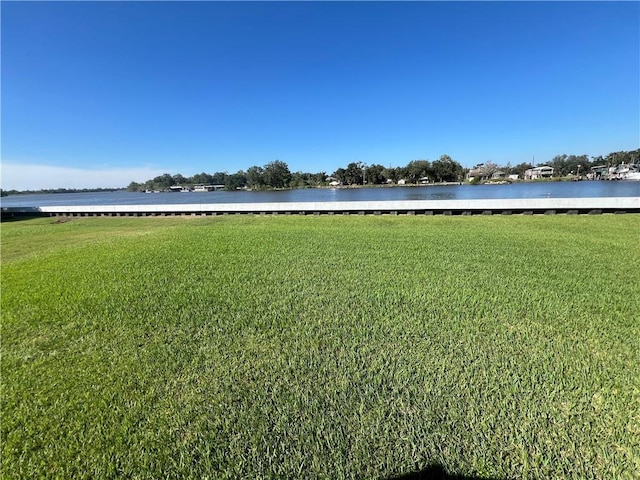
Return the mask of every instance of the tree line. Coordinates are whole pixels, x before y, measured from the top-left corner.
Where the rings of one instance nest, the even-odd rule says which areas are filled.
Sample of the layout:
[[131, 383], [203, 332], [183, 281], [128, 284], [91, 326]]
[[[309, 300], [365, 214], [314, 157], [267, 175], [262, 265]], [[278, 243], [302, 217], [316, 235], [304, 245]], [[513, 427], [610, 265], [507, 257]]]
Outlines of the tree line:
[[[518, 175], [522, 180], [526, 170], [535, 167], [533, 163], [525, 162], [514, 165], [508, 163], [504, 165], [488, 162], [473, 166], [471, 169], [463, 167], [448, 155], [443, 155], [437, 160], [413, 160], [403, 167], [388, 167], [375, 163], [368, 165], [363, 162], [352, 162], [345, 167], [341, 167], [329, 175], [325, 172], [291, 172], [288, 165], [279, 159], [261, 166], [255, 166], [234, 173], [218, 172], [211, 174], [204, 172], [188, 177], [179, 174], [173, 175], [166, 173], [141, 183], [131, 182], [126, 190], [137, 192], [169, 190], [172, 186], [222, 185], [225, 190], [235, 190], [247, 188], [254, 190], [268, 189], [317, 187], [329, 185], [335, 182], [344, 185], [377, 185], [402, 182], [410, 184], [448, 182], [462, 182], [470, 171], [480, 172], [476, 180], [490, 179], [494, 173], [501, 171], [506, 175]], [[548, 162], [538, 165], [547, 165], [554, 168], [554, 177], [566, 177], [572, 175], [584, 175], [590, 171], [591, 167], [603, 165], [613, 167], [622, 163], [640, 163], [640, 148], [635, 150], [612, 152], [604, 156], [574, 155], [557, 155]], [[118, 188], [54, 188], [38, 190], [0, 190], [0, 196], [12, 195], [24, 193], [61, 193], [96, 192], [122, 190]]]
[[[483, 178], [489, 178], [499, 170], [507, 175], [518, 175], [522, 180], [526, 170], [534, 167], [534, 163], [524, 162], [513, 166], [509, 163], [503, 166], [489, 161], [469, 169], [445, 154], [436, 160], [414, 160], [402, 167], [386, 167], [376, 163], [369, 165], [363, 162], [352, 162], [345, 167], [341, 167], [329, 175], [324, 171], [315, 173], [305, 172], [291, 172], [286, 162], [279, 160], [272, 161], [263, 166], [253, 166], [235, 173], [219, 172], [211, 174], [202, 172], [189, 177], [179, 174], [173, 175], [166, 173], [142, 183], [131, 182], [126, 189], [130, 191], [165, 191], [174, 186], [221, 185], [227, 190], [234, 190], [247, 188], [252, 190], [313, 187], [325, 186], [335, 182], [344, 185], [378, 185], [403, 181], [408, 184], [450, 182], [462, 182], [470, 170], [478, 170]], [[592, 166], [601, 165], [615, 166], [621, 163], [631, 163], [640, 162], [640, 149], [635, 150], [612, 152], [605, 156], [591, 157], [587, 155], [557, 155], [544, 165], [554, 167], [554, 177], [565, 177], [571, 175], [583, 175], [590, 171]]]
[[107, 192], [111, 192], [124, 190], [124, 188], [50, 188], [52, 189], [28, 190], [15, 190], [17, 189], [6, 190], [0, 189], [0, 197], [19, 194], [53, 194], [76, 193], [84, 193]]
[[[562, 154], [554, 156], [550, 161], [542, 164], [554, 168], [554, 177], [559, 178], [571, 176], [582, 176], [590, 172], [591, 168], [597, 166], [601, 166], [614, 167], [623, 163], [629, 164], [640, 163], [640, 149], [629, 151], [624, 151], [612, 152], [605, 156], [573, 155]], [[524, 178], [525, 172], [535, 166], [533, 163], [525, 162], [513, 166], [509, 163], [503, 166], [498, 165], [492, 162], [488, 162], [482, 164], [476, 165], [469, 170], [477, 174], [477, 178], [488, 179], [497, 172], [502, 172], [507, 175], [517, 174], [520, 179]]]
[[358, 184], [373, 184], [396, 183], [403, 179], [406, 183], [432, 182], [459, 182], [463, 180], [465, 171], [462, 165], [446, 154], [432, 162], [428, 160], [414, 160], [402, 167], [387, 167], [377, 164], [367, 165], [361, 162], [351, 163], [345, 168], [339, 168], [331, 176], [341, 183], [349, 185]]
[[575, 175], [584, 174], [590, 171], [591, 167], [598, 166], [603, 166], [614, 167], [622, 163], [631, 164], [640, 162], [640, 148], [632, 151], [626, 151], [612, 152], [605, 156], [590, 157], [586, 155], [557, 155], [547, 164], [554, 168], [554, 175], [560, 177], [567, 176], [571, 174]]
[[404, 180], [408, 183], [429, 182], [459, 182], [464, 178], [465, 170], [460, 164], [447, 155], [442, 155], [439, 159], [432, 162], [425, 160], [413, 160], [403, 167], [385, 167], [379, 164], [368, 165], [363, 162], [351, 162], [344, 168], [339, 168], [329, 176], [325, 171], [315, 173], [305, 172], [291, 172], [286, 162], [275, 160], [263, 166], [255, 166], [231, 174], [227, 172], [218, 172], [211, 174], [203, 172], [187, 177], [180, 174], [173, 175], [166, 173], [142, 183], [131, 182], [126, 189], [130, 191], [165, 191], [175, 186], [212, 185], [223, 185], [226, 190], [235, 190], [245, 188], [256, 190], [265, 189], [299, 188], [325, 186], [334, 181], [346, 185], [377, 185]]
[[[509, 163], [502, 166], [492, 162], [476, 165], [470, 169], [463, 167], [449, 156], [445, 154], [435, 161], [423, 160], [414, 160], [401, 167], [385, 167], [379, 164], [368, 165], [363, 162], [352, 162], [329, 175], [325, 172], [310, 173], [306, 172], [291, 172], [287, 164], [279, 159], [262, 166], [252, 166], [245, 171], [241, 170], [235, 173], [217, 172], [213, 174], [201, 173], [188, 177], [179, 174], [173, 175], [166, 173], [141, 183], [131, 182], [126, 189], [130, 191], [166, 191], [173, 186], [214, 185], [222, 185], [227, 191], [248, 188], [256, 190], [263, 189], [299, 188], [325, 186], [335, 182], [345, 185], [376, 185], [403, 181], [408, 184], [446, 182], [462, 182], [470, 171], [480, 172], [480, 179], [490, 179], [494, 173], [501, 171], [507, 175], [518, 175], [522, 180], [526, 170], [534, 167], [534, 163], [524, 162], [513, 166]], [[640, 163], [640, 149], [612, 152], [604, 156], [574, 155], [557, 155], [544, 164], [554, 168], [554, 177], [566, 177], [572, 175], [585, 175], [594, 166], [603, 166], [613, 167], [624, 163], [629, 164]], [[120, 188], [96, 188], [86, 189], [64, 188], [35, 190], [8, 190], [0, 189], [0, 196], [33, 193], [69, 193], [115, 191]]]

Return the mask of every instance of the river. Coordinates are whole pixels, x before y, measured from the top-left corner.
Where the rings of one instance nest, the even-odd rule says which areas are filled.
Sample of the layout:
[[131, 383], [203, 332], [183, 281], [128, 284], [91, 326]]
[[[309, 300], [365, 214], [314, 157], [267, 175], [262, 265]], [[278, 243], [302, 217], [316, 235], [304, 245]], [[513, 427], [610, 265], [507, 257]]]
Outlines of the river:
[[229, 191], [177, 193], [154, 193], [150, 194], [125, 191], [47, 194], [21, 194], [2, 197], [0, 203], [2, 207], [21, 206], [30, 206], [39, 207], [46, 206], [172, 204], [256, 203], [271, 202], [320, 202], [353, 201], [419, 200], [494, 199], [531, 198], [552, 198], [629, 197], [640, 196], [640, 182], [612, 181], [583, 181], [579, 182], [527, 182], [499, 185], [441, 185], [356, 188], [316, 188], [275, 191]]

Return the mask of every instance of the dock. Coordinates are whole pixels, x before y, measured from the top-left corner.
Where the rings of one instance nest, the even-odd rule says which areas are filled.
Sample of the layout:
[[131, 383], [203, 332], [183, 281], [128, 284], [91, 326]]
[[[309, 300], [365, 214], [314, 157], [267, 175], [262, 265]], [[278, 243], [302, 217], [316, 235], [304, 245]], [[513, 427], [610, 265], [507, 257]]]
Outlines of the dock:
[[2, 221], [7, 220], [32, 217], [63, 217], [130, 216], [136, 217], [153, 216], [210, 216], [239, 214], [258, 215], [390, 215], [499, 215], [520, 214], [524, 215], [549, 214], [595, 214], [618, 213], [640, 213], [640, 197], [561, 198], [522, 199], [422, 200], [380, 201], [326, 202], [235, 203], [193, 204], [111, 205], [7, 207], [1, 207]]

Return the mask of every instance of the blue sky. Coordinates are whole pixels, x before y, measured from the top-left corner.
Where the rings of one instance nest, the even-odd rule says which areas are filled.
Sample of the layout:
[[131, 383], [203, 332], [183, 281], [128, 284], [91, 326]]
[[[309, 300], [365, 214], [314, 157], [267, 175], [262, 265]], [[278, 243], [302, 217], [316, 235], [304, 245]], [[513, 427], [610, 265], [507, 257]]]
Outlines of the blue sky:
[[466, 167], [486, 161], [515, 164], [533, 160], [541, 164], [559, 153], [601, 155], [614, 151], [640, 147], [640, 2], [11, 2], [2, 2], [2, 188], [119, 187], [163, 173], [234, 172], [278, 159], [286, 162], [292, 171], [328, 172], [354, 161], [400, 167], [415, 159], [433, 160], [446, 153]]

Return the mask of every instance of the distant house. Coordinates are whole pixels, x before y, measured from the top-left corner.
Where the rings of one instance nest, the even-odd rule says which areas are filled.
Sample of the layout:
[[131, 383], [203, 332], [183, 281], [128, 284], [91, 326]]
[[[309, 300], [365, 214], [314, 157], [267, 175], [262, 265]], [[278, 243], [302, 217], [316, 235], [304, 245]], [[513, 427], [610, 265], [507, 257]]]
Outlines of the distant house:
[[506, 173], [502, 171], [499, 170], [493, 173], [491, 178], [494, 179], [502, 179], [506, 178]]
[[482, 179], [484, 175], [484, 170], [481, 168], [475, 168], [468, 171], [467, 176], [467, 180], [472, 181], [477, 178]]
[[194, 192], [208, 192], [215, 191], [219, 189], [223, 189], [225, 185], [204, 185], [200, 184], [194, 186]]
[[169, 186], [169, 191], [174, 192], [191, 192], [191, 189], [187, 188], [189, 187], [179, 185]]
[[420, 177], [418, 181], [419, 184], [426, 184], [430, 183], [430, 178], [428, 177]]
[[587, 174], [587, 178], [591, 179], [607, 179], [611, 177], [612, 169], [607, 165], [597, 165], [591, 167], [591, 173]]
[[399, 180], [398, 180], [397, 184], [400, 185], [405, 185], [406, 183], [406, 179], [401, 179]]
[[511, 180], [517, 180], [519, 179], [519, 175], [517, 174], [510, 174], [509, 176], [508, 174], [508, 179]]
[[554, 170], [551, 166], [540, 166], [533, 168], [525, 170], [524, 178], [530, 180], [542, 178], [548, 178], [553, 176]]

